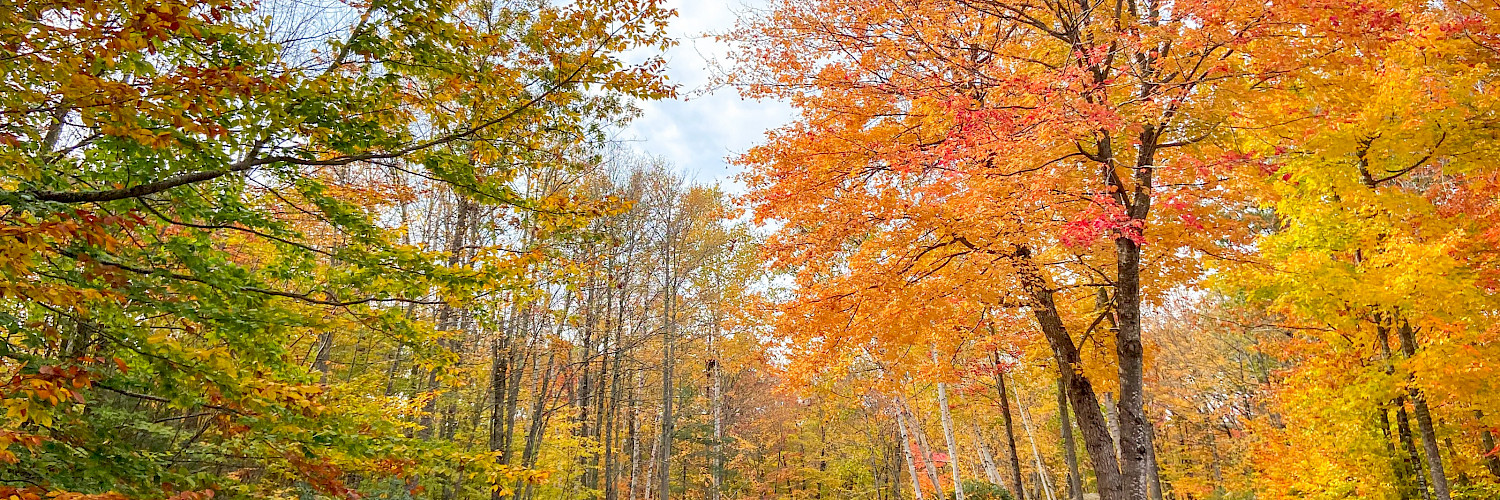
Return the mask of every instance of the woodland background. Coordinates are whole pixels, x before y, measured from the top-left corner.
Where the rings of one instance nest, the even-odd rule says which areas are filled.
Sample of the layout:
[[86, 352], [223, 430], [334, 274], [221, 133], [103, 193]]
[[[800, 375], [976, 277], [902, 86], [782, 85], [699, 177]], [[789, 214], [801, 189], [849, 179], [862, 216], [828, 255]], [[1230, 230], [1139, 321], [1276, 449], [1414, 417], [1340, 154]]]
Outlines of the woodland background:
[[686, 182], [669, 164], [610, 140], [644, 102], [680, 97], [664, 72], [673, 12], [657, 0], [24, 0], [0, 3], [0, 329], [0, 498], [85, 500], [246, 498], [555, 499], [740, 498], [975, 499], [1488, 499], [1500, 496], [1500, 326], [1500, 88], [1500, 2], [1449, 0], [777, 0], [720, 36], [737, 48], [719, 82], [753, 98], [791, 103], [797, 118], [735, 157], [742, 192]]

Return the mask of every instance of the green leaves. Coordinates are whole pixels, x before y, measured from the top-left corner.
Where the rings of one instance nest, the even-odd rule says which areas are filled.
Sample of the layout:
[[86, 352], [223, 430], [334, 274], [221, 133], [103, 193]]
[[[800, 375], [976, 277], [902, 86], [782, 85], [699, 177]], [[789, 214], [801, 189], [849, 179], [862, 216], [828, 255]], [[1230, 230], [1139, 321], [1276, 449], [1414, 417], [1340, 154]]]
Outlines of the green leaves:
[[[443, 446], [409, 442], [407, 397], [356, 386], [354, 373], [336, 375], [320, 343], [332, 336], [357, 340], [354, 349], [428, 365], [451, 357], [429, 307], [529, 285], [521, 273], [544, 257], [537, 251], [509, 257], [486, 249], [469, 265], [413, 242], [415, 199], [454, 189], [504, 209], [541, 210], [529, 222], [558, 235], [601, 211], [517, 184], [526, 169], [577, 170], [601, 142], [598, 124], [619, 120], [625, 101], [670, 94], [656, 67], [623, 64], [618, 52], [665, 43], [660, 24], [670, 13], [653, 2], [606, 1], [576, 4], [410, 0], [329, 6], [325, 17], [299, 4], [207, 0], [152, 2], [30, 2], [0, 16], [0, 160], [13, 167], [0, 172], [0, 236], [10, 241], [0, 253], [0, 375], [25, 382], [0, 386], [0, 395], [15, 414], [0, 427], [9, 436], [38, 436], [43, 444], [5, 451], [22, 460], [5, 475], [47, 491], [163, 496], [174, 489], [213, 488], [228, 496], [264, 497], [296, 483], [327, 493], [350, 493], [344, 474], [365, 474], [373, 484], [448, 465], [410, 459], [413, 450]], [[43, 386], [42, 367], [77, 365], [99, 371], [79, 386]]]

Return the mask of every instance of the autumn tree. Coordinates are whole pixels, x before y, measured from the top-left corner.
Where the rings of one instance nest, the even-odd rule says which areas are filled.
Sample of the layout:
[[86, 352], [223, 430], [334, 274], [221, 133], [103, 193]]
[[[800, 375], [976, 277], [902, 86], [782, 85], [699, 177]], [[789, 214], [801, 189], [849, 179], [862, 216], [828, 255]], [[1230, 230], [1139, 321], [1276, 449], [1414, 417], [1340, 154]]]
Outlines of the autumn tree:
[[[625, 115], [630, 100], [669, 96], [657, 59], [629, 65], [618, 55], [630, 49], [666, 45], [660, 30], [671, 12], [652, 2], [390, 2], [322, 4], [223, 1], [45, 2], [14, 4], [0, 12], [1, 156], [8, 166], [0, 175], [0, 230], [7, 234], [0, 299], [4, 328], [5, 491], [28, 495], [76, 492], [153, 497], [203, 489], [231, 496], [265, 496], [300, 488], [343, 497], [368, 488], [422, 491], [421, 481], [453, 481], [462, 448], [408, 440], [436, 435], [432, 390], [455, 384], [452, 365], [472, 298], [527, 287], [527, 272], [543, 254], [473, 247], [482, 206], [525, 213], [539, 238], [563, 233], [605, 210], [588, 201], [520, 184], [523, 170], [575, 170], [592, 162], [607, 126]], [[345, 352], [360, 360], [373, 348], [392, 349], [421, 385], [380, 391], [338, 368]], [[453, 216], [430, 227], [440, 238], [412, 238], [402, 207], [429, 189], [448, 194], [432, 207]], [[499, 484], [518, 470], [495, 466], [468, 476], [476, 482]]]
[[[943, 340], [939, 331], [922, 326], [875, 330], [841, 325], [903, 321], [902, 316], [943, 317], [950, 301], [1029, 312], [1052, 351], [1104, 499], [1145, 497], [1150, 445], [1144, 402], [1141, 314], [1143, 302], [1197, 275], [1197, 256], [1233, 254], [1244, 232], [1220, 222], [1223, 198], [1237, 199], [1226, 183], [1247, 158], [1227, 148], [1228, 93], [1250, 89], [1257, 79], [1242, 52], [1252, 41], [1277, 34], [1279, 5], [1210, 2], [1164, 5], [1154, 2], [999, 2], [785, 1], [737, 30], [742, 70], [733, 80], [755, 96], [787, 99], [801, 110], [800, 121], [770, 134], [766, 143], [741, 156], [756, 217], [783, 227], [768, 244], [772, 264], [796, 272], [799, 288], [794, 319], [826, 326], [789, 323], [784, 330], [823, 356], [863, 346]], [[1119, 409], [1118, 454], [1098, 395], [1102, 383], [1120, 396], [1102, 404]], [[1095, 359], [1080, 343], [1102, 335], [1111, 353]]]
[[[1248, 115], [1266, 128], [1244, 135], [1246, 150], [1268, 159], [1258, 192], [1277, 219], [1275, 227], [1257, 242], [1263, 264], [1239, 268], [1240, 285], [1259, 306], [1286, 317], [1291, 334], [1280, 354], [1295, 367], [1277, 400], [1287, 425], [1269, 429], [1263, 469], [1271, 492], [1344, 490], [1406, 498], [1456, 498], [1492, 490], [1494, 477], [1478, 466], [1495, 448], [1484, 443], [1492, 364], [1485, 361], [1494, 331], [1484, 319], [1495, 312], [1493, 292], [1485, 277], [1493, 272], [1484, 250], [1494, 222], [1474, 215], [1471, 199], [1491, 196], [1495, 139], [1493, 78], [1495, 9], [1464, 3], [1370, 2], [1336, 17], [1300, 19], [1311, 36], [1298, 50], [1324, 55], [1307, 61], [1308, 69], [1268, 79], [1267, 92], [1245, 98], [1258, 103]], [[1319, 451], [1303, 458], [1276, 455], [1287, 446]]]

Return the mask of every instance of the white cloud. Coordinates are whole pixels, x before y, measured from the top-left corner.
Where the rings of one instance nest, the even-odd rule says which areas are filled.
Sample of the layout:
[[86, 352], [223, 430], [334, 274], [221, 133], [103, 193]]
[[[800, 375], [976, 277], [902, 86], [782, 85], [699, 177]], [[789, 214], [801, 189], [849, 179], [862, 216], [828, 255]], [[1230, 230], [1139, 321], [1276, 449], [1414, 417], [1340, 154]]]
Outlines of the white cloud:
[[617, 135], [618, 139], [628, 142], [633, 149], [669, 160], [691, 180], [706, 183], [719, 182], [732, 189], [732, 177], [739, 171], [726, 160], [763, 140], [766, 131], [789, 122], [793, 116], [791, 108], [783, 102], [746, 100], [732, 88], [709, 89], [715, 69], [727, 67], [732, 63], [726, 58], [732, 46], [714, 39], [712, 35], [733, 29], [738, 13], [765, 6], [766, 0], [721, 0], [715, 1], [669, 0], [666, 5], [679, 11], [667, 30], [681, 42], [665, 54], [668, 64], [667, 75], [670, 81], [679, 85], [679, 99], [641, 103], [642, 115]]

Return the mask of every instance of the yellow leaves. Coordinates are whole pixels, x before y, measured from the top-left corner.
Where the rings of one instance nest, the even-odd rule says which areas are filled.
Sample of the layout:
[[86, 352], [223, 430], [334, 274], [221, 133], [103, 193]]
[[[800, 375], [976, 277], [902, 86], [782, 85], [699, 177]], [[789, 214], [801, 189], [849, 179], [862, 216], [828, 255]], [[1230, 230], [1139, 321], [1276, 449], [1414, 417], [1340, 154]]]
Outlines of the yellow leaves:
[[245, 407], [254, 411], [268, 411], [272, 412], [289, 411], [309, 417], [316, 417], [323, 414], [329, 408], [321, 401], [324, 390], [320, 385], [302, 384], [290, 384], [264, 378], [257, 378], [243, 382], [242, 389], [248, 397], [242, 402]]

